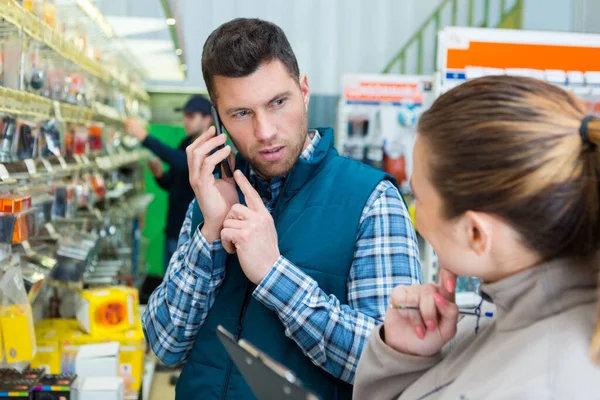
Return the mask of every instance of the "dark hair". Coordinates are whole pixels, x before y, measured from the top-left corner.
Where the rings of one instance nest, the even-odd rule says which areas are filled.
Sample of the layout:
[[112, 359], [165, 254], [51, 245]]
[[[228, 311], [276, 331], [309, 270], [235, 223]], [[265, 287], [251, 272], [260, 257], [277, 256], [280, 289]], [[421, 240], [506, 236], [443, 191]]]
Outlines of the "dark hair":
[[431, 180], [443, 199], [446, 217], [454, 218], [470, 210], [493, 214], [506, 221], [520, 233], [524, 243], [546, 260], [561, 257], [589, 257], [598, 250], [600, 241], [600, 158], [598, 152], [600, 141], [600, 119], [588, 122], [588, 135], [591, 143], [586, 144], [580, 134], [580, 128], [587, 111], [584, 103], [572, 94], [556, 86], [536, 79], [504, 76], [494, 76], [476, 79], [463, 84], [442, 95], [420, 119], [419, 132], [426, 140], [432, 155], [429, 161]]
[[224, 24], [211, 33], [204, 45], [202, 57], [202, 71], [208, 92], [215, 105], [216, 95], [214, 87], [214, 77], [218, 75], [233, 78], [248, 76], [257, 70], [262, 63], [280, 59], [292, 78], [298, 79], [300, 74], [296, 58], [283, 30], [273, 23], [258, 19], [238, 18]]

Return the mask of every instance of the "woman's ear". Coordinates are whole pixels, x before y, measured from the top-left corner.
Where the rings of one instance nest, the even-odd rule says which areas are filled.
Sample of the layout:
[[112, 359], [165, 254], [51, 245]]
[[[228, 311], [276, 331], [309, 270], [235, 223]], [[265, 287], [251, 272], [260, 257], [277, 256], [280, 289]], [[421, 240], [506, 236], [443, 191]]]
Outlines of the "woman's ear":
[[481, 256], [490, 252], [493, 233], [491, 219], [485, 214], [471, 211], [465, 212], [465, 228], [467, 231], [468, 246], [476, 255]]

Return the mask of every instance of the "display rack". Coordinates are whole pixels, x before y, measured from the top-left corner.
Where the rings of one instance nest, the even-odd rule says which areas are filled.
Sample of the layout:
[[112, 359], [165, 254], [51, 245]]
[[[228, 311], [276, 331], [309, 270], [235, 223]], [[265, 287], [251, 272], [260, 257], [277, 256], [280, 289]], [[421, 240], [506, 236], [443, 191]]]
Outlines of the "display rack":
[[[67, 34], [59, 31], [14, 0], [0, 0], [0, 42], [7, 41], [11, 42], [12, 52], [19, 51], [24, 55], [20, 61], [13, 57], [12, 68], [5, 62], [3, 86], [16, 90], [28, 92], [82, 107], [90, 108], [92, 113], [96, 113], [99, 122], [121, 125], [125, 117], [134, 116], [144, 120], [149, 120], [149, 97], [142, 87], [143, 71], [138, 62], [132, 58], [122, 39], [116, 37], [100, 39], [97, 33], [97, 22], [88, 18], [85, 28], [92, 32], [90, 43], [82, 46], [81, 41], [87, 42], [87, 35], [83, 38], [74, 38], [74, 33]], [[51, 66], [51, 71], [40, 72], [48, 74], [65, 69], [62, 73], [71, 76], [80, 72], [84, 77], [67, 78], [83, 80], [83, 88], [69, 89], [70, 97], [65, 98], [64, 89], [48, 82], [43, 89], [35, 89], [27, 81], [27, 71], [33, 67], [30, 58], [35, 56], [36, 62]], [[66, 20], [84, 21], [87, 14], [78, 4], [86, 1], [80, 0], [78, 3], [62, 2], [57, 11], [58, 15]], [[48, 103], [40, 99], [31, 97], [28, 101], [46, 108]], [[15, 68], [19, 68], [18, 77]], [[92, 42], [98, 47], [93, 47]]]
[[[20, 270], [27, 293], [26, 304], [18, 303], [15, 310], [31, 310], [34, 323], [53, 318], [70, 319], [68, 295], [77, 294], [83, 288], [109, 288], [117, 285], [140, 287], [147, 273], [147, 240], [141, 236], [146, 210], [153, 197], [144, 193], [145, 162], [149, 155], [134, 139], [124, 134], [124, 121], [131, 116], [147, 121], [150, 117], [149, 98], [142, 85], [143, 72], [129, 55], [123, 41], [112, 33], [104, 18], [88, 0], [67, 0], [56, 3], [56, 21], [84, 25], [91, 45], [81, 47], [73, 33], [60, 26], [45, 22], [39, 14], [12, 0], [0, 0], [0, 99], [0, 280], [8, 270]], [[127, 398], [136, 398], [141, 386], [141, 377], [127, 384]], [[130, 332], [136, 336], [136, 357], [146, 349], [139, 326]], [[0, 293], [0, 321], [8, 310], [5, 293]], [[59, 90], [54, 90], [57, 75], [60, 79]], [[78, 87], [69, 86], [77, 80]]]
[[101, 122], [108, 124], [112, 124], [120, 127], [124, 124], [125, 119], [113, 108], [97, 102], [93, 103], [93, 108], [72, 105], [51, 100], [44, 97], [27, 92], [0, 87], [0, 112], [16, 115], [23, 115], [41, 118], [50, 118], [55, 116], [66, 122], [85, 123], [92, 121]]
[[29, 37], [46, 45], [62, 57], [83, 69], [107, 84], [111, 84], [116, 83], [120, 89], [143, 101], [148, 102], [149, 98], [146, 92], [138, 85], [130, 81], [128, 77], [105, 68], [100, 61], [95, 60], [80, 51], [75, 44], [69, 41], [61, 34], [38, 17], [24, 8], [22, 5], [13, 0], [0, 0], [0, 18], [4, 18], [5, 20], [24, 32]]
[[342, 154], [383, 170], [395, 176], [402, 191], [406, 196], [411, 194], [409, 182], [412, 169], [412, 150], [416, 136], [416, 126], [419, 117], [430, 105], [432, 98], [432, 76], [395, 75], [391, 74], [349, 74], [344, 76], [342, 84], [343, 92], [338, 105], [338, 125], [336, 131], [336, 146]]

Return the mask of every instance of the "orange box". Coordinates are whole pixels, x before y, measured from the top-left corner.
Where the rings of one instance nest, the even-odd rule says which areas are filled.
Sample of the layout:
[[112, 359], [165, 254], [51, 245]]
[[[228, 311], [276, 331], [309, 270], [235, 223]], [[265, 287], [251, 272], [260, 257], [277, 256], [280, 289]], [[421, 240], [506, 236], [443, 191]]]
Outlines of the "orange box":
[[5, 213], [18, 213], [27, 210], [31, 208], [31, 196], [13, 195], [7, 195], [0, 198], [2, 206], [1, 211]]

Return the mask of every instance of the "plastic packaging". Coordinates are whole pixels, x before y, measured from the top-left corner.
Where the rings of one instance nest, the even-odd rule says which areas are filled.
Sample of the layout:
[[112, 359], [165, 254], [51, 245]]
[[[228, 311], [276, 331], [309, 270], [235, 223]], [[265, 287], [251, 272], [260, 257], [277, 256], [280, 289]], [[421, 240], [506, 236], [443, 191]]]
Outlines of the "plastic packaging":
[[25, 288], [21, 271], [20, 266], [11, 266], [3, 275], [0, 279], [0, 292], [1, 296], [0, 309], [0, 325], [1, 335], [3, 339], [3, 355], [4, 365], [10, 367], [14, 368], [20, 371], [24, 370], [33, 359], [36, 353], [36, 345], [32, 311]]
[[91, 125], [88, 132], [89, 134], [88, 138], [89, 146], [89, 151], [99, 151], [103, 149], [102, 136], [102, 128], [98, 125]]
[[0, 198], [0, 243], [21, 243], [28, 239], [29, 234], [35, 234], [36, 230], [36, 217], [35, 210], [32, 206], [32, 199], [30, 195], [22, 195], [14, 194], [12, 195], [2, 195]]
[[75, 125], [69, 124], [66, 129], [65, 132], [64, 138], [65, 146], [65, 156], [69, 157], [73, 155], [74, 153], [74, 143], [76, 127]]
[[14, 151], [12, 155], [21, 160], [34, 158], [35, 139], [38, 133], [36, 124], [30, 121], [20, 120], [17, 123], [17, 128], [16, 143], [13, 143], [13, 147]]
[[38, 42], [32, 42], [29, 49], [29, 62], [24, 66], [25, 70], [24, 79], [26, 90], [36, 93], [41, 93], [42, 89], [44, 89], [47, 84], [47, 64], [41, 56], [40, 45]]
[[384, 143], [383, 166], [384, 170], [396, 178], [399, 184], [401, 184], [407, 180], [405, 150], [403, 145], [399, 141], [389, 142], [385, 141]]
[[61, 125], [59, 121], [55, 119], [51, 119], [43, 123], [41, 127], [41, 135], [44, 139], [44, 146], [40, 146], [39, 153], [39, 157], [57, 156], [61, 156], [63, 152], [62, 150], [61, 133]]
[[91, 264], [92, 260], [95, 258], [98, 239], [97, 235], [73, 231], [63, 234], [62, 238], [58, 241], [58, 247], [56, 253], [57, 265], [50, 271], [49, 278], [55, 282], [60, 282], [71, 287], [82, 287], [83, 283], [83, 278], [86, 267]]
[[56, 185], [53, 190], [54, 199], [52, 207], [52, 217], [72, 218], [74, 217], [77, 209], [76, 196], [74, 188], [72, 185]]
[[75, 130], [74, 137], [74, 141], [73, 154], [79, 155], [83, 155], [88, 153], [89, 146], [88, 139], [89, 134], [88, 130], [84, 127], [80, 127]]
[[44, 21], [52, 27], [54, 28], [56, 25], [56, 9], [55, 0], [45, 0], [44, 3], [43, 16], [44, 14]]
[[12, 161], [13, 149], [13, 144], [15, 140], [16, 132], [16, 128], [17, 120], [9, 116], [4, 116], [0, 124], [1, 129], [0, 146], [0, 162], [7, 162]]

